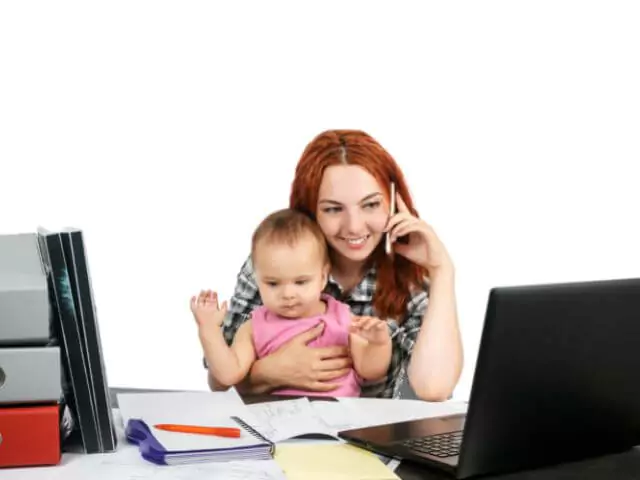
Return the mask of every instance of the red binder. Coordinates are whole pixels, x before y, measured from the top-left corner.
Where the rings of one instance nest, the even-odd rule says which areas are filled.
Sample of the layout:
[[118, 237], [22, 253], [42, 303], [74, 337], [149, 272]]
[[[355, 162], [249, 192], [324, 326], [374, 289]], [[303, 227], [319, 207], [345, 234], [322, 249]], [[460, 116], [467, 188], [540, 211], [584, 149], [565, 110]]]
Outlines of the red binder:
[[11, 467], [45, 465], [57, 465], [60, 461], [61, 455], [59, 417], [59, 409], [58, 405], [0, 406], [0, 467]]

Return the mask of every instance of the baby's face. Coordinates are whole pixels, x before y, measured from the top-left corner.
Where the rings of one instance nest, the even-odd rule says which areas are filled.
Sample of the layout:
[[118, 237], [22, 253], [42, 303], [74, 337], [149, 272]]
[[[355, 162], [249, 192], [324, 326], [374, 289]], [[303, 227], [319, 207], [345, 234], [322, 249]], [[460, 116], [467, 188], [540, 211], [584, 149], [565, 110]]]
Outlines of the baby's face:
[[262, 302], [270, 310], [284, 317], [295, 318], [310, 316], [321, 313], [317, 310], [321, 307], [320, 296], [326, 284], [328, 273], [328, 266], [324, 264], [317, 242], [312, 236], [308, 235], [299, 239], [293, 246], [285, 243], [262, 243], [257, 246], [254, 267]]

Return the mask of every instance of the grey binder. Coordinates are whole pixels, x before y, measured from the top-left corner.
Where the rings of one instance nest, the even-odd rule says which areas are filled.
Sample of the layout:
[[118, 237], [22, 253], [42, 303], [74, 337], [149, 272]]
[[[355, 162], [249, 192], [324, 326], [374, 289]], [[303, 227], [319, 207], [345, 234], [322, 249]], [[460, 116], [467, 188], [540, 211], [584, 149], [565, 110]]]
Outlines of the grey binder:
[[18, 234], [0, 235], [0, 345], [46, 345], [49, 340], [49, 304], [46, 275], [41, 264], [36, 234]]
[[62, 398], [60, 348], [55, 346], [47, 347], [30, 347], [0, 348], [0, 404], [12, 403], [57, 402]]

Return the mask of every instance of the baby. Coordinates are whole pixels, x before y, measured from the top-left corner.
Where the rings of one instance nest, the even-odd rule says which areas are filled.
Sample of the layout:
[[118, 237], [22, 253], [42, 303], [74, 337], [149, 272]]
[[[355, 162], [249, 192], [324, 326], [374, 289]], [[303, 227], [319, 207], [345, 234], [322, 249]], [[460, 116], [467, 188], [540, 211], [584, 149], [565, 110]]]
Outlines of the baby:
[[284, 209], [271, 214], [264, 219], [253, 234], [251, 256], [262, 305], [252, 311], [252, 316], [239, 329], [230, 348], [226, 343], [220, 327], [227, 312], [227, 302], [218, 305], [217, 293], [207, 290], [191, 300], [191, 310], [198, 325], [199, 335], [210, 372], [218, 383], [229, 386], [235, 385], [244, 379], [255, 360], [272, 353], [291, 338], [323, 322], [323, 333], [308, 345], [317, 347], [348, 346], [354, 367], [343, 377], [334, 381], [340, 385], [330, 392], [310, 392], [287, 388], [274, 391], [273, 394], [300, 395], [328, 395], [334, 397], [359, 397], [361, 381], [379, 379], [386, 374], [391, 358], [391, 341], [386, 323], [378, 318], [353, 316], [348, 306], [323, 292], [327, 283], [330, 267], [326, 241], [318, 225], [304, 214], [290, 209]]

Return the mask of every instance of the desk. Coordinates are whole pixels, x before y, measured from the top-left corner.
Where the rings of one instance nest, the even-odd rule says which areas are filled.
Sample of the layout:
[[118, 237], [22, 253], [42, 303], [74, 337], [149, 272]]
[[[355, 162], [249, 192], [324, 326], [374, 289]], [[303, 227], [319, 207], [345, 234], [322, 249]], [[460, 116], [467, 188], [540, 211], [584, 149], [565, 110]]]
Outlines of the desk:
[[[635, 448], [626, 452], [573, 463], [564, 464], [557, 466], [502, 475], [482, 477], [482, 480], [631, 480], [640, 480], [640, 448]], [[403, 461], [395, 473], [404, 480], [451, 480], [451, 477], [420, 465], [413, 464]], [[282, 399], [287, 397], [264, 395], [243, 395], [243, 400], [248, 404]], [[111, 395], [112, 406], [117, 407], [117, 393], [128, 392], [161, 391], [157, 390], [121, 388], [111, 388]]]

